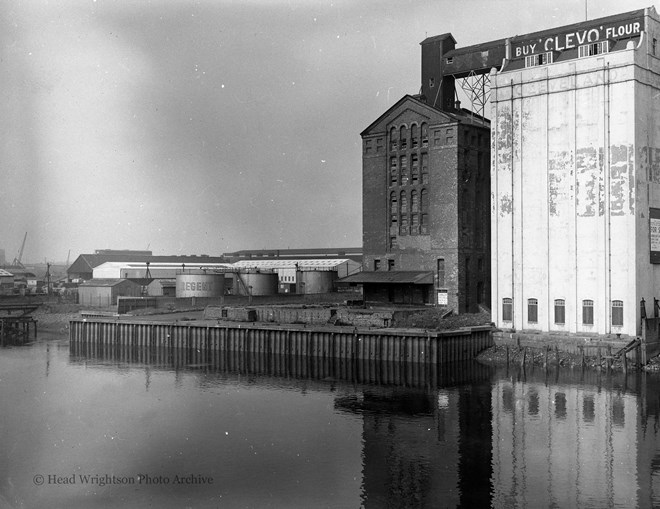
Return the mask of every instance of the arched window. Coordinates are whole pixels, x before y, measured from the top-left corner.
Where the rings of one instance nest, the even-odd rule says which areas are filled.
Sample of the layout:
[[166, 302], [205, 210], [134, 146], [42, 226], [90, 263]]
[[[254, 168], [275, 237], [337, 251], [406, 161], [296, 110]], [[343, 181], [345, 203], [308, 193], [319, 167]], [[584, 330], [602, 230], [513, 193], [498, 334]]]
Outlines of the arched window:
[[407, 197], [405, 191], [402, 191], [400, 195], [400, 216], [399, 231], [400, 235], [406, 235], [408, 232], [408, 202]]
[[398, 222], [398, 206], [397, 193], [393, 191], [390, 195], [390, 226], [396, 226]]
[[428, 145], [428, 126], [426, 123], [422, 123], [421, 126], [421, 139], [422, 147], [427, 147]]
[[390, 150], [392, 151], [396, 151], [397, 149], [397, 129], [393, 126], [390, 130]]
[[420, 220], [420, 234], [428, 234], [428, 198], [428, 192], [426, 189], [422, 189], [420, 195], [420, 203], [419, 205], [421, 213]]
[[400, 143], [400, 148], [404, 151], [407, 147], [407, 131], [406, 126], [401, 126], [400, 129], [399, 139]]
[[412, 124], [410, 129], [411, 133], [411, 148], [415, 149], [419, 146], [418, 129], [417, 125], [416, 124]]
[[428, 168], [428, 153], [422, 153], [421, 156], [421, 172], [422, 184], [428, 184], [429, 179]]
[[408, 172], [407, 155], [406, 157], [405, 155], [400, 157], [400, 184], [403, 185], [407, 185], [408, 183], [408, 179], [409, 177]]
[[419, 196], [417, 192], [418, 191], [413, 190], [411, 193], [411, 212], [415, 213], [420, 211], [419, 210]]
[[403, 214], [407, 214], [408, 212], [408, 202], [407, 198], [406, 193], [405, 191], [402, 191], [400, 195], [400, 203], [401, 213]]
[[411, 157], [411, 184], [414, 185], [418, 184], [419, 180], [419, 162], [418, 155], [416, 154], [412, 154]]
[[399, 177], [397, 161], [397, 157], [395, 156], [390, 158], [390, 186], [394, 186], [398, 184]]

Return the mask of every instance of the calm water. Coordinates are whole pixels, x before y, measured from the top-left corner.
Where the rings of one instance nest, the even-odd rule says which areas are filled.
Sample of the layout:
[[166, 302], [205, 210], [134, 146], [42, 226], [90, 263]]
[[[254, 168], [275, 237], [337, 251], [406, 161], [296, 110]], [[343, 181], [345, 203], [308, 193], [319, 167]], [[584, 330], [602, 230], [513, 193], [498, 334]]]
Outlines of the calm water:
[[473, 364], [435, 374], [417, 366], [363, 365], [233, 356], [200, 357], [197, 352], [137, 351], [70, 351], [68, 341], [42, 337], [34, 346], [0, 349], [0, 507], [124, 508], [357, 507], [651, 507], [660, 505], [660, 383], [656, 377], [600, 375], [594, 372], [496, 370]]

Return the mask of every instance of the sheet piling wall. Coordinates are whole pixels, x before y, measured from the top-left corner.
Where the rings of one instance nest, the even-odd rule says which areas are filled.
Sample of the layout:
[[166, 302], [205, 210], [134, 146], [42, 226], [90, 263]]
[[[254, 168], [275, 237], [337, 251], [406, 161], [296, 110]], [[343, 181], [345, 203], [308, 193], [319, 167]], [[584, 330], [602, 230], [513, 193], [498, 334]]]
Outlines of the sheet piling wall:
[[207, 325], [138, 321], [87, 319], [70, 321], [70, 341], [72, 345], [86, 344], [90, 350], [116, 345], [121, 346], [188, 349], [211, 352], [217, 351], [228, 352], [235, 351], [247, 353], [347, 359], [357, 359], [441, 364], [470, 360], [483, 350], [493, 345], [491, 327], [474, 327], [444, 332], [405, 329], [361, 329], [345, 327], [297, 327], [262, 324], [235, 324]]

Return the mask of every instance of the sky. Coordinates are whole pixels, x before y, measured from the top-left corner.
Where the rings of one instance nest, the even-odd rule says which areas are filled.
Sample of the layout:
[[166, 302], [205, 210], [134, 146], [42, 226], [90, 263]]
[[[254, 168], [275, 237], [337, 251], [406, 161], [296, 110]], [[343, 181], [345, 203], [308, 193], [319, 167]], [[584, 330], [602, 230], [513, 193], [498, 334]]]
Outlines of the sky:
[[651, 0], [556, 0], [246, 0], [8, 0], [0, 4], [0, 245], [9, 263], [17, 256], [27, 231], [22, 262], [58, 262], [100, 249], [149, 249], [156, 255], [220, 254], [243, 249], [354, 247], [362, 245], [361, 132], [405, 94], [417, 94], [420, 87], [421, 40], [450, 31], [460, 47], [652, 6]]

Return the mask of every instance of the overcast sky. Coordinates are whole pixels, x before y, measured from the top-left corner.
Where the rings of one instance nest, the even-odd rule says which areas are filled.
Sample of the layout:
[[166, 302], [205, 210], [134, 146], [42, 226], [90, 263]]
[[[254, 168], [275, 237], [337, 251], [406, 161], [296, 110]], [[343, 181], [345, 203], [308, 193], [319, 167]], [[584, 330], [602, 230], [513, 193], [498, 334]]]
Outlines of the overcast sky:
[[[156, 254], [218, 254], [241, 249], [361, 246], [361, 131], [406, 93], [417, 94], [420, 86], [420, 42], [426, 37], [451, 31], [459, 47], [585, 20], [585, 0], [415, 0], [5, 0], [0, 6], [0, 56], [2, 67], [0, 82], [0, 247], [11, 262], [28, 232], [23, 262], [63, 261], [99, 249], [150, 249]], [[650, 1], [590, 0], [587, 11], [590, 19], [653, 5]]]

